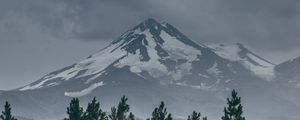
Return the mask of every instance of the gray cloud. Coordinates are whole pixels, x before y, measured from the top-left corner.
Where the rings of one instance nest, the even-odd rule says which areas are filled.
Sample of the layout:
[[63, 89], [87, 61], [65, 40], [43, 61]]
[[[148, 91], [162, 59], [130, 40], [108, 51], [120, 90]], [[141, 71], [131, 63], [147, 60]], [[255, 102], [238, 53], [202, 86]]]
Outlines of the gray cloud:
[[221, 42], [242, 42], [256, 49], [267, 50], [289, 50], [287, 49], [298, 47], [300, 43], [298, 31], [300, 31], [300, 26], [298, 21], [300, 20], [300, 2], [297, 0], [271, 0], [273, 1], [267, 0], [212, 0], [208, 1], [202, 0], [191, 0], [187, 1], [177, 0], [154, 0], [150, 1], [142, 0], [133, 0], [119, 1], [115, 0], [107, 1], [96, 1], [84, 2], [76, 0], [74, 1], [65, 1], [66, 5], [70, 5], [70, 8], [77, 8], [76, 14], [78, 18], [77, 24], [81, 27], [76, 33], [76, 37], [85, 40], [111, 39], [117, 37], [120, 33], [144, 19], [151, 17], [169, 22], [180, 28], [186, 34], [199, 41], [218, 43]]
[[[298, 47], [300, 44], [298, 31], [300, 30], [300, 27], [297, 21], [299, 21], [300, 17], [300, 1], [292, 0], [285, 1], [279, 0], [271, 0], [273, 1], [265, 0], [253, 0], [249, 1], [243, 0], [232, 0], [232, 2], [223, 2], [219, 3], [218, 7], [220, 11], [220, 14], [228, 14], [232, 19], [230, 27], [233, 29], [234, 33], [231, 37], [237, 37], [241, 41], [260, 49], [270, 49], [274, 50], [279, 49], [288, 49], [292, 47]], [[227, 18], [225, 20], [229, 22]], [[227, 7], [220, 7], [225, 6]]]
[[180, 28], [182, 31], [195, 40], [214, 43], [223, 42], [240, 42], [245, 43], [256, 49], [268, 50], [287, 49], [300, 46], [299, 37], [300, 25], [298, 21], [300, 20], [300, 1], [298, 0], [242, 0], [190, 0], [186, 1], [178, 0], [122, 0], [66, 0], [40, 1], [36, 0], [20, 1], [15, 0], [3, 2], [1, 9], [1, 18], [7, 14], [13, 13], [28, 18], [50, 32], [53, 36], [66, 39], [70, 38], [74, 38], [86, 41], [110, 39], [116, 38], [121, 33], [133, 26], [144, 19], [151, 17], [169, 22]]

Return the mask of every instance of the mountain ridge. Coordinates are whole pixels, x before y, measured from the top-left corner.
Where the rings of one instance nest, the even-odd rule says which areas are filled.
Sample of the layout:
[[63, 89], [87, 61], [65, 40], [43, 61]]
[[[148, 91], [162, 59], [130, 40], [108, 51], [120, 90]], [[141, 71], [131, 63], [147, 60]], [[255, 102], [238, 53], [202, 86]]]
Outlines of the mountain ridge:
[[[148, 19], [129, 30], [113, 41], [106, 47], [98, 52], [74, 64], [47, 74], [37, 81], [18, 89], [1, 93], [0, 97], [9, 100], [18, 107], [17, 114], [28, 118], [32, 118], [41, 119], [46, 117], [52, 120], [51, 116], [55, 116], [59, 118], [65, 117], [64, 107], [72, 97], [79, 97], [85, 103], [94, 96], [99, 97], [104, 104], [104, 108], [108, 110], [116, 101], [120, 96], [126, 94], [129, 98], [134, 100], [133, 111], [144, 118], [146, 113], [150, 113], [148, 108], [160, 101], [165, 101], [170, 104], [171, 112], [180, 117], [193, 109], [198, 109], [211, 116], [219, 116], [225, 100], [220, 99], [231, 89], [235, 88], [241, 91], [247, 99], [246, 105], [253, 114], [259, 114], [260, 111], [254, 111], [255, 106], [260, 106], [260, 103], [251, 103], [249, 100], [257, 101], [264, 100], [263, 104], [274, 106], [278, 101], [267, 102], [265, 101], [275, 99], [279, 101], [285, 98], [276, 98], [277, 93], [273, 93], [275, 84], [272, 80], [275, 74], [274, 69], [275, 65], [253, 53], [241, 44], [237, 44], [230, 46], [221, 45], [207, 46], [196, 42], [190, 39], [173, 26], [167, 23], [160, 23], [153, 19]], [[258, 90], [263, 91], [273, 96], [266, 98], [263, 94], [259, 97], [255, 96]], [[257, 120], [271, 120], [272, 115], [268, 114]], [[34, 106], [34, 109], [25, 111], [30, 106]], [[42, 117], [37, 117], [32, 113], [41, 114]], [[281, 110], [286, 110], [290, 109], [283, 106]], [[214, 110], [221, 110], [215, 114]], [[294, 115], [294, 112], [290, 112], [289, 115]]]
[[[163, 72], [166, 74], [173, 74], [173, 79], [181, 79], [180, 77], [185, 76], [177, 73], [188, 72], [192, 69], [190, 64], [195, 64], [200, 61], [199, 59], [216, 59], [220, 62], [222, 62], [218, 64], [229, 64], [228, 58], [221, 59], [225, 57], [217, 57], [221, 54], [217, 54], [208, 47], [204, 45], [196, 43], [179, 32], [176, 28], [171, 25], [167, 23], [162, 24], [157, 22], [153, 19], [147, 19], [132, 29], [126, 32], [98, 53], [90, 56], [86, 59], [78, 63], [74, 64], [70, 66], [57, 71], [51, 73], [43, 77], [44, 81], [42, 81], [33, 85], [29, 85], [19, 89], [22, 90], [28, 90], [38, 88], [47, 83], [47, 87], [48, 86], [56, 86], [58, 82], [46, 83], [51, 79], [59, 78], [63, 78], [67, 80], [73, 77], [84, 77], [77, 74], [87, 73], [86, 76], [93, 75], [96, 77], [100, 76], [102, 71], [103, 73], [106, 67], [110, 65], [122, 62], [121, 67], [131, 64], [130, 70], [131, 70], [137, 73], [142, 71], [141, 68], [145, 68], [151, 75], [155, 77], [154, 73], [150, 72], [152, 71], [146, 68], [156, 69], [151, 66], [156, 66], [158, 71]], [[215, 74], [216, 75], [220, 73], [217, 69], [218, 63], [208, 63], [212, 65], [210, 67], [217, 67], [210, 70], [211, 74]], [[134, 59], [141, 62], [138, 66], [136, 63], [127, 63], [125, 57], [132, 60]], [[174, 67], [189, 67], [182, 71], [176, 71]], [[236, 44], [240, 47], [244, 48], [241, 50], [246, 50], [247, 53], [252, 53], [241, 44]], [[107, 60], [101, 60], [103, 56], [113, 56]], [[203, 54], [213, 58], [206, 58], [208, 57], [201, 58], [202, 52], [207, 52]], [[227, 69], [227, 72], [230, 71], [228, 66], [222, 66], [222, 69]], [[203, 73], [202, 77], [208, 76], [207, 73]], [[134, 57], [137, 54], [139, 54], [139, 58]], [[91, 66], [91, 68], [84, 68], [85, 66]], [[233, 70], [230, 74], [236, 74]], [[172, 69], [174, 73], [168, 72]], [[149, 61], [151, 58], [156, 60]], [[188, 46], [182, 49], [180, 47]], [[208, 70], [209, 66], [204, 69]], [[152, 57], [148, 56], [152, 53]], [[114, 51], [119, 50], [118, 53]], [[133, 57], [127, 57], [132, 55]], [[159, 74], [157, 77], [161, 77]], [[107, 64], [104, 66], [100, 65]], [[257, 57], [260, 59], [262, 57]], [[181, 64], [179, 65], [174, 65], [176, 64]], [[256, 57], [258, 56], [254, 54]], [[83, 68], [79, 68], [82, 66]], [[184, 68], [178, 69], [180, 70]], [[124, 50], [126, 53], [125, 55]], [[261, 60], [265, 61], [264, 59]], [[164, 76], [167, 77], [168, 75]]]

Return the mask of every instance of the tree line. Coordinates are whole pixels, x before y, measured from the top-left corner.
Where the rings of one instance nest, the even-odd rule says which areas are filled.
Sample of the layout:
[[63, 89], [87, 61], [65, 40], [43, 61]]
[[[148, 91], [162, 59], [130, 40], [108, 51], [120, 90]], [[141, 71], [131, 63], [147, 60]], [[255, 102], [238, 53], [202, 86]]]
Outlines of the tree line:
[[[118, 107], [112, 107], [110, 112], [109, 113], [102, 110], [100, 106], [100, 101], [99, 103], [95, 97], [94, 97], [92, 101], [90, 102], [85, 110], [80, 106], [80, 102], [78, 98], [73, 98], [70, 102], [69, 106], [67, 108], [67, 117], [63, 119], [66, 120], [136, 120], [136, 119], [135, 115], [131, 112], [130, 111], [130, 105], [127, 103], [128, 99], [126, 96], [123, 96], [117, 106]], [[227, 105], [224, 109], [224, 116], [221, 117], [221, 120], [245, 120], [245, 117], [243, 117], [243, 107], [241, 104], [241, 97], [237, 97], [237, 93], [234, 89], [231, 93], [231, 97], [227, 99]], [[150, 118], [147, 118], [147, 120], [173, 120], [172, 114], [168, 112], [163, 101], [153, 110], [153, 111]], [[12, 115], [11, 110], [11, 106], [7, 101], [4, 106], [4, 110], [3, 110], [1, 115], [0, 116], [1, 120], [18, 120], [13, 116]], [[187, 120], [208, 120], [208, 118], [206, 117], [202, 117], [200, 112], [194, 111], [189, 115], [187, 116]]]

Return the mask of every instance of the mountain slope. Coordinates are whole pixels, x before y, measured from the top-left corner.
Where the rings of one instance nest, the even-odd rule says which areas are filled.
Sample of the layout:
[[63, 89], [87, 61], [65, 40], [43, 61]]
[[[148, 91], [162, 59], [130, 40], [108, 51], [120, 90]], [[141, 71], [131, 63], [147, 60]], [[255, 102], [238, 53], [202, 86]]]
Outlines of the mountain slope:
[[300, 71], [300, 57], [297, 57], [297, 58], [286, 61], [276, 66], [275, 69], [278, 77], [277, 79], [281, 80], [279, 81], [286, 83], [284, 84], [289, 84], [291, 86], [299, 88], [300, 86], [300, 79], [299, 81], [300, 77], [299, 73]]
[[216, 53], [221, 57], [227, 59], [231, 61], [238, 62], [246, 68], [250, 70], [253, 74], [258, 76], [266, 80], [271, 80], [277, 76], [275, 76], [275, 72], [274, 70], [275, 64], [274, 64], [263, 58], [250, 51], [241, 44], [239, 43], [232, 45], [226, 45], [222, 44], [218, 45], [212, 45], [210, 46], [214, 51]]
[[[248, 109], [249, 118], [259, 120], [273, 120], [272, 117], [278, 117], [279, 113], [290, 110], [290, 106], [299, 106], [290, 103], [286, 106], [279, 106], [280, 110], [273, 110], [273, 107], [259, 110], [254, 109], [263, 105], [275, 106], [286, 98], [278, 97], [274, 83], [269, 81], [274, 77], [273, 70], [274, 65], [266, 60], [256, 55], [244, 47], [240, 43], [231, 47], [221, 46], [212, 46], [208, 47], [202, 44], [198, 44], [184, 35], [171, 25], [167, 23], [159, 23], [153, 19], [148, 19], [122, 35], [113, 41], [106, 47], [98, 52], [79, 62], [72, 65], [48, 74], [43, 77], [38, 81], [15, 90], [7, 91], [0, 93], [0, 104], [4, 100], [9, 100], [16, 108], [16, 113], [27, 118], [31, 118], [47, 120], [62, 119], [65, 115], [65, 108], [72, 97], [79, 97], [84, 106], [94, 96], [99, 98], [105, 110], [110, 110], [110, 107], [114, 105], [118, 102], [120, 96], [125, 95], [129, 97], [132, 111], [140, 118], [146, 118], [151, 112], [153, 107], [160, 101], [165, 101], [170, 111], [177, 118], [184, 118], [193, 110], [199, 110], [213, 119], [217, 119], [221, 116], [223, 107], [226, 103], [225, 99], [229, 90], [234, 88], [239, 90], [245, 99], [245, 105]], [[293, 110], [283, 117], [292, 120], [295, 115], [297, 117], [298, 110]], [[271, 109], [273, 113], [265, 112]], [[257, 94], [263, 90], [264, 94]], [[268, 98], [265, 94], [269, 94]]]
[[[161, 24], [152, 19], [148, 19], [142, 23], [125, 33], [120, 37], [112, 42], [109, 46], [97, 53], [92, 55], [86, 59], [73, 65], [51, 73], [45, 76], [40, 80], [34, 83], [19, 89], [20, 91], [31, 90], [42, 88], [50, 88], [62, 84], [67, 81], [75, 79], [85, 79], [82, 84], [90, 86], [84, 90], [80, 90], [84, 93], [89, 93], [94, 89], [105, 84], [103, 81], [94, 81], [94, 79], [103, 75], [107, 74], [108, 69], [117, 69], [125, 67], [128, 67], [130, 71], [142, 77], [147, 77], [148, 75], [154, 78], [159, 79], [161, 83], [168, 84], [174, 83], [178, 85], [189, 86], [195, 88], [204, 89], [212, 87], [217, 85], [221, 82], [225, 83], [229, 81], [234, 80], [238, 77], [245, 77], [248, 71], [240, 66], [241, 65], [218, 56], [214, 51], [204, 45], [200, 45], [189, 39], [168, 23]], [[71, 96], [67, 92], [66, 95]], [[75, 95], [78, 97], [83, 95]], [[221, 81], [222, 80], [227, 79], [226, 81]]]

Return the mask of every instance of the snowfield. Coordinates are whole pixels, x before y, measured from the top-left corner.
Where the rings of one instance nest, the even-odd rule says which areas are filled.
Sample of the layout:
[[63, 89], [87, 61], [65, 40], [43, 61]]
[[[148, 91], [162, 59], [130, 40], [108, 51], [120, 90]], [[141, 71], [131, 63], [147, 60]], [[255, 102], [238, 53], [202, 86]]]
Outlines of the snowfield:
[[106, 85], [102, 82], [104, 81], [102, 81], [98, 83], [95, 83], [91, 85], [87, 88], [80, 91], [74, 92], [65, 92], [64, 95], [70, 97], [81, 97], [87, 95], [97, 88], [101, 86], [102, 86]]
[[210, 46], [215, 52], [217, 54], [221, 57], [228, 60], [236, 62], [240, 62], [243, 66], [251, 71], [252, 71], [252, 73], [263, 79], [268, 80], [268, 81], [273, 79], [274, 77], [275, 79], [275, 71], [274, 69], [275, 65], [258, 56], [251, 52], [247, 49], [241, 44], [237, 43], [239, 44], [229, 45], [223, 45], [225, 44], [217, 45], [210, 45]]

